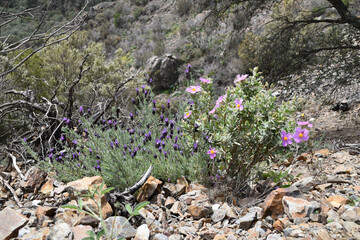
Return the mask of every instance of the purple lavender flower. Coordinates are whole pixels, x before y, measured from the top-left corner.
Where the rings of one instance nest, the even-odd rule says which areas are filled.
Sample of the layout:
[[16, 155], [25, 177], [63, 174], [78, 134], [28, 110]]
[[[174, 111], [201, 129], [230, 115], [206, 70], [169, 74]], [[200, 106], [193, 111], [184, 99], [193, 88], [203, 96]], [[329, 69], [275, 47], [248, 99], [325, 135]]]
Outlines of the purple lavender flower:
[[293, 137], [290, 133], [286, 133], [286, 132], [284, 129], [281, 133], [281, 137], [283, 142], [283, 147], [285, 147], [290, 144], [292, 144], [292, 142], [291, 138]]
[[133, 120], [134, 118], [133, 114], [132, 113], [128, 114], [130, 115], [130, 119]]
[[80, 106], [79, 108], [79, 112], [82, 113], [84, 111], [83, 106]]
[[303, 129], [299, 127], [295, 129], [295, 134], [292, 135], [294, 136], [292, 136], [295, 141], [295, 142], [300, 143], [302, 141], [307, 141], [309, 138], [309, 131], [307, 129]]
[[164, 117], [161, 113], [160, 118], [160, 120], [163, 121]]
[[27, 141], [26, 137], [24, 137], [23, 140], [25, 143]]
[[154, 81], [153, 80], [151, 77], [149, 80], [149, 84], [150, 84]]
[[133, 105], [135, 103], [135, 99], [133, 98], [131, 98]]

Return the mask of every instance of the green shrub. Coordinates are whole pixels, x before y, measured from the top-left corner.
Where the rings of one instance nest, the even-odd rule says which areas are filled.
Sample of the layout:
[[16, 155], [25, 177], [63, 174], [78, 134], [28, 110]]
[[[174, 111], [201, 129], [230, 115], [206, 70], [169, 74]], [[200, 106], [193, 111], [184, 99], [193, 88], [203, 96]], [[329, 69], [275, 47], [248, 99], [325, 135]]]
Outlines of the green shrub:
[[[208, 150], [209, 167], [211, 176], [223, 176], [235, 179], [240, 183], [246, 183], [247, 180], [255, 175], [259, 167], [265, 166], [265, 163], [275, 161], [278, 154], [284, 154], [284, 149], [281, 143], [281, 136], [280, 131], [285, 130], [292, 129], [294, 125], [290, 118], [295, 111], [294, 102], [277, 104], [276, 98], [271, 90], [261, 83], [262, 78], [258, 72], [254, 69], [253, 76], [249, 77], [238, 75], [237, 79], [243, 78], [247, 79], [238, 82], [235, 87], [231, 87], [227, 89], [225, 95], [219, 97], [214, 107], [212, 100], [214, 96], [212, 83], [201, 83], [201, 91], [192, 95], [194, 104], [186, 109], [187, 114], [191, 113], [183, 123], [183, 128], [188, 138], [192, 138], [194, 142], [202, 137], [198, 134], [205, 133], [208, 135], [211, 142], [211, 146]], [[192, 86], [187, 91], [197, 90], [198, 86]], [[194, 125], [198, 127], [198, 132], [193, 131]]]

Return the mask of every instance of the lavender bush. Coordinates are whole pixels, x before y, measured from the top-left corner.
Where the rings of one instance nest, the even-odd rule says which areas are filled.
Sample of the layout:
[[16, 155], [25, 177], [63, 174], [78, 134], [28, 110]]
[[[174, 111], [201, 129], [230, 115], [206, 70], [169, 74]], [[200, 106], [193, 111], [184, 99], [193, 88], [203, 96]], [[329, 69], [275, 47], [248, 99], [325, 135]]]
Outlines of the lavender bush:
[[[205, 140], [194, 142], [185, 138], [179, 123], [182, 119], [182, 113], [174, 113], [170, 110], [172, 102], [168, 101], [164, 104], [156, 103], [150, 90], [146, 85], [141, 88], [136, 88], [137, 99], [132, 99], [136, 110], [128, 115], [127, 119], [119, 119], [115, 117], [111, 117], [95, 125], [84, 115], [78, 120], [79, 124], [77, 128], [70, 127], [70, 119], [64, 119], [63, 135], [60, 140], [64, 149], [57, 152], [51, 151], [48, 156], [48, 161], [43, 161], [43, 167], [49, 169], [54, 168], [61, 180], [70, 181], [86, 176], [102, 175], [108, 185], [123, 189], [135, 183], [148, 168], [151, 163], [154, 167], [152, 175], [157, 178], [168, 181], [168, 179], [175, 180], [182, 176], [192, 179], [201, 181], [201, 173], [206, 171], [207, 164], [206, 151], [208, 144]], [[185, 101], [176, 108], [181, 112], [187, 102]], [[80, 112], [85, 110], [79, 108]]]

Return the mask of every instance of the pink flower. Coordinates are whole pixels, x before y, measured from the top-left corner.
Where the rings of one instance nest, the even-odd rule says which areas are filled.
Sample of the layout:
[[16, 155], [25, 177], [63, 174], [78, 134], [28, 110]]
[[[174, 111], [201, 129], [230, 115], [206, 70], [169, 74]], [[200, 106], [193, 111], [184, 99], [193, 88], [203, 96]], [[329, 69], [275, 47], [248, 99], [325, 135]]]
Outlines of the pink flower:
[[218, 153], [218, 151], [217, 151], [211, 147], [210, 146], [210, 150], [208, 150], [207, 154], [209, 154], [210, 158], [210, 159], [214, 159], [216, 157], [216, 153]]
[[241, 110], [239, 111], [243, 110], [243, 104], [242, 106], [243, 99], [237, 100], [239, 99], [235, 99], [235, 101], [234, 101], [236, 105], [236, 108], [239, 109]]
[[302, 141], [307, 141], [309, 138], [309, 131], [307, 129], [303, 129], [299, 127], [295, 129], [295, 134], [293, 134], [293, 140], [294, 138], [295, 142], [300, 143]]
[[296, 123], [299, 125], [304, 126], [308, 125], [307, 126], [310, 128], [314, 127], [313, 126], [313, 124], [308, 121], [303, 121], [305, 122], [301, 121], [300, 121]]
[[199, 78], [201, 82], [206, 83], [211, 83], [212, 81], [211, 80], [200, 77], [201, 78]]
[[216, 100], [216, 105], [214, 106], [219, 107], [220, 103], [221, 103], [226, 99], [227, 95], [226, 94], [224, 95], [219, 97], [217, 101]]
[[292, 139], [291, 141], [292, 135], [290, 133], [286, 133], [286, 132], [284, 129], [281, 133], [281, 137], [283, 142], [283, 147], [285, 147], [290, 144], [292, 144]]
[[185, 112], [184, 119], [186, 119], [191, 116], [192, 112], [193, 111], [190, 111], [186, 113]]
[[216, 110], [216, 107], [215, 107], [208, 113], [210, 114], [214, 114]]
[[242, 81], [246, 79], [248, 76], [248, 74], [244, 74], [246, 75], [237, 75], [234, 81], [235, 84], [237, 84], [237, 83]]
[[190, 87], [186, 89], [186, 91], [192, 94], [194, 94], [203, 90], [202, 89], [200, 86], [190, 86]]

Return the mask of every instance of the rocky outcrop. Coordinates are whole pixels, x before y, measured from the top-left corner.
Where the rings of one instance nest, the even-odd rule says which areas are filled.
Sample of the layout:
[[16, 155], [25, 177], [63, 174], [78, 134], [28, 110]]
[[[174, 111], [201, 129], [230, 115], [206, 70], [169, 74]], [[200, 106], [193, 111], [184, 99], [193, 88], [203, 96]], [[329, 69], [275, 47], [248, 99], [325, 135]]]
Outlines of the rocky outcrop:
[[170, 89], [175, 86], [178, 81], [179, 74], [177, 69], [184, 63], [180, 59], [170, 54], [165, 54], [164, 57], [152, 56], [147, 62], [145, 69], [149, 79], [152, 79], [152, 87], [154, 92], [158, 92]]

